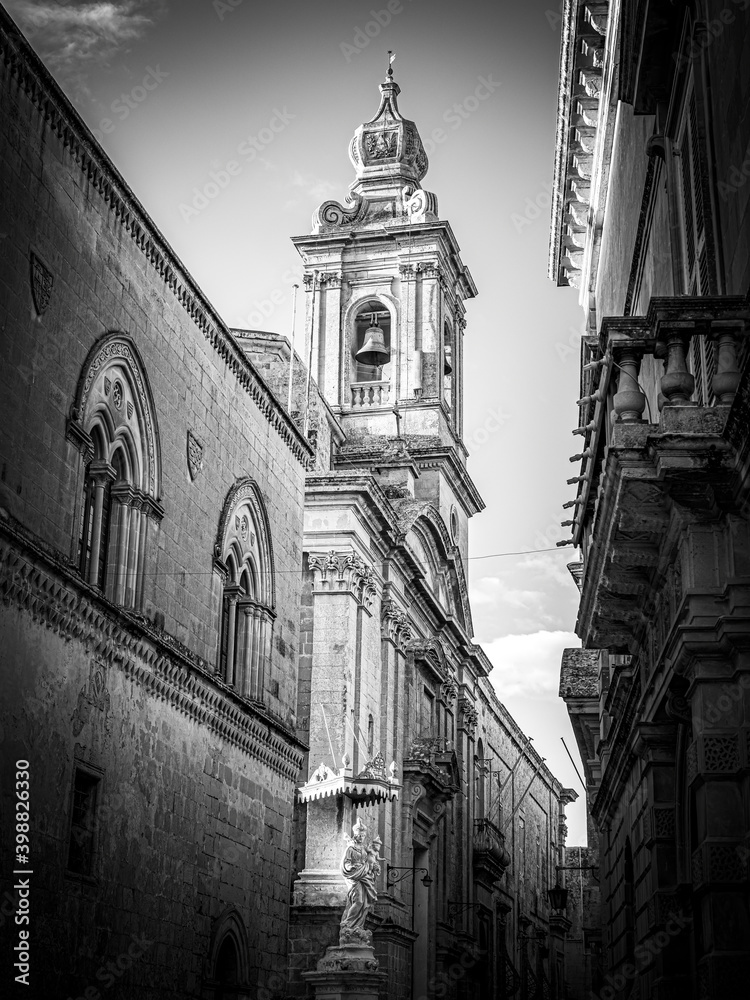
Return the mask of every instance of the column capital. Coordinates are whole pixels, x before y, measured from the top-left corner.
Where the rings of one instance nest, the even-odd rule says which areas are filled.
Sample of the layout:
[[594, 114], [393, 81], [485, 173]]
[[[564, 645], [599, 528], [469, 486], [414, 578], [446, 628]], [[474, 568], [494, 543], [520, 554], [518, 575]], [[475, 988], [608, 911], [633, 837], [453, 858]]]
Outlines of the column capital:
[[113, 467], [105, 460], [92, 460], [87, 467], [87, 472], [89, 476], [94, 482], [96, 486], [105, 486], [109, 482], [114, 482], [116, 478], [116, 473]]

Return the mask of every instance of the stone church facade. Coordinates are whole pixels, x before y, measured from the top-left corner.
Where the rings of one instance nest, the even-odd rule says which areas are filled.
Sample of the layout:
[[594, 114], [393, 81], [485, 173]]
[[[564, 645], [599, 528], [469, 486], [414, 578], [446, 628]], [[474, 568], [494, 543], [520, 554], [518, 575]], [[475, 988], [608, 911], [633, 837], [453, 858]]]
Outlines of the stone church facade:
[[[474, 641], [466, 582], [469, 518], [484, 507], [467, 471], [462, 434], [464, 302], [477, 293], [450, 226], [438, 218], [436, 197], [420, 187], [428, 165], [416, 127], [397, 110], [398, 85], [387, 77], [375, 118], [358, 129], [349, 152], [357, 175], [348, 203], [321, 205], [310, 234], [294, 240], [306, 267], [306, 344], [295, 364], [288, 406], [289, 343], [277, 335], [227, 328], [4, 11], [0, 31], [3, 224], [0, 521], [0, 636], [5, 697], [2, 724], [4, 817], [13, 814], [16, 768], [30, 771], [30, 837], [14, 846], [29, 862], [33, 906], [30, 996], [182, 998], [295, 997], [309, 995], [305, 977], [336, 938], [347, 887], [338, 867], [355, 820], [381, 837], [383, 863], [372, 927], [386, 997], [564, 997], [566, 973], [561, 925], [550, 912], [547, 893], [564, 858], [564, 805], [576, 796], [555, 779], [501, 703], [488, 678], [492, 666]], [[1, 935], [9, 950], [15, 935], [13, 881], [4, 870]], [[4, 821], [0, 842], [5, 858], [14, 851], [13, 827]]]
[[582, 558], [570, 567], [581, 594], [577, 630], [585, 649], [565, 651], [560, 692], [568, 706], [584, 763], [594, 835], [590, 845], [600, 898], [585, 914], [591, 941], [604, 958], [595, 988], [609, 998], [737, 998], [746, 996], [750, 965], [750, 920], [748, 916], [750, 678], [747, 633], [750, 592], [748, 477], [750, 198], [747, 175], [750, 26], [744, 3], [591, 3], [569, 0], [564, 9], [550, 276], [558, 284], [578, 287], [587, 327], [581, 346], [578, 470], [569, 525]]

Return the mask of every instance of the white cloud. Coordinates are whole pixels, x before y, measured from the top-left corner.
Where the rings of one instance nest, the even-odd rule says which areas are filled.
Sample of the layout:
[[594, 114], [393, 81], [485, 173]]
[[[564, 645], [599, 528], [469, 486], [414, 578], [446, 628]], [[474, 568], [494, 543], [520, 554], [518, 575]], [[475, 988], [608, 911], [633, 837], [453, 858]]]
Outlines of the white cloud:
[[538, 698], [556, 697], [559, 686], [559, 675], [562, 652], [566, 647], [580, 647], [580, 641], [574, 633], [558, 630], [554, 631], [537, 631], [526, 635], [516, 634], [506, 635], [481, 644], [493, 665], [490, 679], [501, 700], [515, 696]]
[[518, 565], [518, 570], [531, 570], [540, 573], [548, 580], [552, 580], [567, 588], [571, 588], [571, 592], [575, 594], [575, 584], [566, 564], [561, 561], [557, 553], [543, 553], [539, 552], [525, 557]]
[[91, 96], [87, 81], [89, 72], [94, 65], [108, 65], [111, 58], [121, 46], [140, 37], [165, 7], [165, 0], [126, 0], [69, 4], [46, 1], [36, 2], [29, 0], [6, 0], [6, 6], [45, 64], [74, 99]]
[[295, 170], [290, 177], [289, 183], [294, 187], [302, 189], [305, 194], [309, 197], [321, 201], [326, 199], [336, 191], [336, 186], [327, 180]]

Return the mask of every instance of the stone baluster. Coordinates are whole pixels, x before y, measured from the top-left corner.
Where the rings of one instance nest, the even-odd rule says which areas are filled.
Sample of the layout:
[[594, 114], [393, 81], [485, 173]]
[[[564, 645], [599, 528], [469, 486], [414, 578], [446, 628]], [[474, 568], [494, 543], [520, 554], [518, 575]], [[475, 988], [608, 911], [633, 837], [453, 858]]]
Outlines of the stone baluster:
[[665, 374], [662, 376], [660, 385], [662, 394], [665, 399], [665, 405], [691, 405], [695, 384], [694, 376], [687, 370], [686, 357], [690, 334], [694, 328], [692, 322], [683, 324], [675, 324], [666, 330], [666, 341], [667, 353]]
[[626, 347], [617, 351], [616, 361], [619, 371], [618, 390], [613, 399], [613, 404], [618, 421], [625, 423], [641, 421], [646, 404], [646, 398], [640, 387], [638, 380], [641, 360], [641, 351], [634, 347]]
[[719, 320], [711, 323], [711, 334], [714, 341], [716, 353], [716, 372], [712, 379], [711, 387], [716, 397], [717, 403], [721, 405], [727, 405], [732, 402], [736, 393], [740, 379], [736, 353], [737, 337], [740, 327], [736, 320]]

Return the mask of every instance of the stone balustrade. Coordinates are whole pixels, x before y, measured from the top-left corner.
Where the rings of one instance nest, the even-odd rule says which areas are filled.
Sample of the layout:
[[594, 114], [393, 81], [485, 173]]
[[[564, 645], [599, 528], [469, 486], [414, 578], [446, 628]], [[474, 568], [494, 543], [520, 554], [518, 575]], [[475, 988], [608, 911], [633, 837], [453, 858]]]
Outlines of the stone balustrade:
[[388, 406], [390, 398], [390, 382], [386, 380], [369, 382], [351, 383], [351, 404], [353, 408], [362, 409]]

